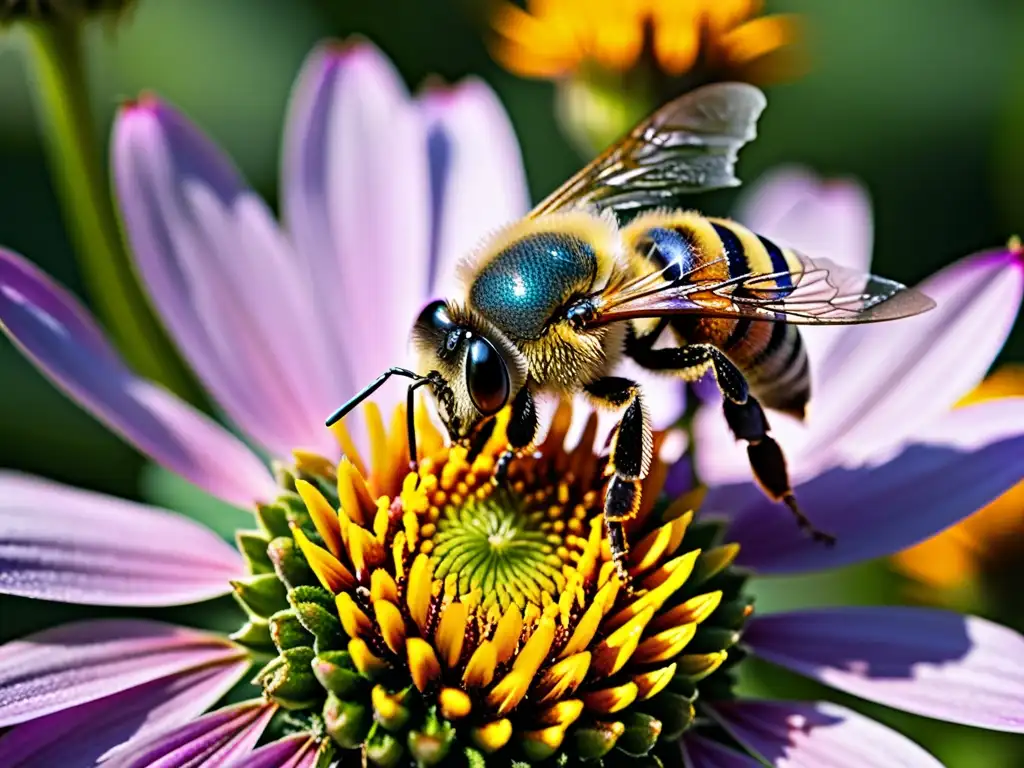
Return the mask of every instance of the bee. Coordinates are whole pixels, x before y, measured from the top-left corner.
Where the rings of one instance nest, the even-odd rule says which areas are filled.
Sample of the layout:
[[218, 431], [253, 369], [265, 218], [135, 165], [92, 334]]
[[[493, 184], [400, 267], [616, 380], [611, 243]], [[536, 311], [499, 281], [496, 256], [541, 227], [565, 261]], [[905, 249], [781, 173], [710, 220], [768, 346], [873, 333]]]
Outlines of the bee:
[[535, 397], [542, 392], [565, 396], [581, 393], [622, 414], [609, 445], [603, 514], [614, 563], [624, 579], [627, 544], [623, 524], [638, 513], [642, 482], [651, 464], [652, 430], [639, 383], [613, 373], [617, 362], [628, 357], [645, 368], [693, 381], [711, 372], [722, 394], [726, 421], [737, 439], [745, 442], [754, 478], [769, 497], [785, 504], [814, 539], [832, 543], [832, 537], [814, 527], [795, 501], [782, 451], [771, 435], [765, 406], [802, 418], [811, 393], [808, 361], [797, 326], [873, 322], [912, 316], [935, 306], [929, 298], [894, 281], [854, 271], [786, 249], [732, 221], [704, 216], [675, 206], [684, 194], [739, 185], [734, 169], [740, 147], [753, 139], [766, 99], [756, 87], [731, 82], [703, 87], [665, 105], [560, 187], [524, 218], [491, 235], [460, 267], [466, 294], [459, 300], [439, 299], [425, 306], [411, 333], [419, 372], [392, 367], [327, 419], [332, 425], [395, 374], [414, 379], [408, 390], [410, 456], [416, 460], [412, 399], [417, 388], [428, 387], [452, 442], [480, 445], [493, 431], [495, 416], [508, 405], [507, 446], [496, 462], [493, 481], [503, 485], [513, 460], [531, 451], [539, 431]]

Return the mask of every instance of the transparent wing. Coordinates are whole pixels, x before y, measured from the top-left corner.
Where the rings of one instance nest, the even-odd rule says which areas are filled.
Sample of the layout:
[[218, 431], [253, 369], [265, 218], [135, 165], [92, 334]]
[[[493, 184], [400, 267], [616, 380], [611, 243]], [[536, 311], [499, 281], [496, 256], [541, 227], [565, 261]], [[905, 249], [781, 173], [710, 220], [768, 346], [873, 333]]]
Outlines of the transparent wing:
[[754, 86], [738, 83], [708, 85], [684, 95], [662, 107], [564, 184], [531, 212], [531, 217], [582, 205], [621, 211], [642, 207], [668, 205], [683, 194], [739, 185], [734, 169], [739, 149], [756, 136], [756, 123], [766, 104], [764, 94]]
[[610, 286], [592, 298], [597, 313], [592, 324], [599, 325], [634, 318], [686, 314], [697, 314], [710, 317], [743, 318], [808, 325], [852, 324], [893, 320], [918, 314], [935, 307], [934, 302], [924, 294], [892, 280], [842, 267], [823, 259], [814, 260], [796, 253], [802, 268], [798, 271], [746, 274], [722, 281], [688, 281], [686, 275], [668, 284], [656, 273], [627, 283]]

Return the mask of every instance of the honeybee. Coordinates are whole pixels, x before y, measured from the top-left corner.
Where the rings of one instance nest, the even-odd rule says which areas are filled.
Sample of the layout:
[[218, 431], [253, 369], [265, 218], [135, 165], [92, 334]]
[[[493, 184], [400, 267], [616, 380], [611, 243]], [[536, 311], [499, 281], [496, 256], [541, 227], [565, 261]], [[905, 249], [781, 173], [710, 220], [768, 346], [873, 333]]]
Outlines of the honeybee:
[[753, 475], [768, 497], [786, 503], [801, 527], [826, 544], [833, 539], [813, 526], [794, 499], [783, 453], [771, 434], [764, 406], [802, 418], [810, 395], [808, 359], [797, 326], [872, 322], [912, 316], [935, 306], [927, 296], [890, 280], [853, 271], [785, 249], [733, 222], [674, 207], [683, 194], [739, 185], [734, 169], [739, 149], [752, 138], [766, 102], [761, 91], [750, 85], [731, 83], [706, 86], [665, 105], [554, 192], [523, 219], [491, 235], [460, 267], [466, 291], [461, 300], [439, 299], [425, 306], [411, 330], [418, 372], [392, 367], [327, 419], [332, 425], [393, 375], [408, 377], [410, 455], [416, 463], [413, 392], [424, 385], [432, 392], [451, 441], [468, 444], [492, 433], [495, 415], [510, 404], [506, 449], [495, 464], [494, 482], [504, 483], [511, 461], [531, 450], [539, 430], [535, 396], [543, 391], [565, 396], [582, 392], [598, 404], [623, 412], [609, 447], [603, 514], [613, 559], [623, 579], [628, 546], [622, 525], [638, 512], [641, 483], [651, 463], [652, 431], [639, 384], [612, 372], [624, 356], [644, 367], [692, 381], [711, 371], [722, 393], [725, 417], [736, 438], [746, 443]]

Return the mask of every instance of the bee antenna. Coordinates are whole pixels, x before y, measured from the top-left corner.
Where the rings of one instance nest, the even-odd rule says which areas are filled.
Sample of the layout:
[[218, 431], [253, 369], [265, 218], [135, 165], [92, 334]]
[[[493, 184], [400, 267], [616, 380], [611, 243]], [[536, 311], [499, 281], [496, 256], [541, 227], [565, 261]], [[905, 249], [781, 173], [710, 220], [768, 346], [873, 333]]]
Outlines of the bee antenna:
[[398, 367], [392, 367], [379, 376], [372, 382], [351, 398], [331, 415], [324, 423], [328, 428], [343, 418], [360, 403], [369, 397], [387, 381], [391, 376], [396, 375], [414, 379], [415, 383], [410, 391], [416, 386], [429, 379], [406, 369]]

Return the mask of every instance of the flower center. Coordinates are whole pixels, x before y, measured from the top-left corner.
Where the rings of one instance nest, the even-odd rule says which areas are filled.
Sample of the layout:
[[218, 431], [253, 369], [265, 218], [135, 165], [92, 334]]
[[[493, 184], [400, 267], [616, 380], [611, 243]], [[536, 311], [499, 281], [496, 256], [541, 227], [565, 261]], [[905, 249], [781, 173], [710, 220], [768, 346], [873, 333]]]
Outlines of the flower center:
[[513, 760], [537, 762], [558, 756], [598, 759], [615, 749], [631, 754], [654, 754], [692, 725], [696, 697], [728, 695], [730, 654], [751, 607], [741, 593], [743, 577], [729, 568], [738, 548], [716, 545], [717, 527], [692, 520], [696, 497], [657, 502], [667, 467], [655, 461], [637, 517], [627, 523], [629, 585], [623, 583], [611, 560], [602, 514], [605, 460], [593, 452], [596, 420], [592, 420], [579, 445], [570, 452], [562, 446], [570, 412], [562, 408], [538, 454], [514, 462], [507, 488], [497, 489], [491, 480], [495, 460], [504, 445], [502, 425], [477, 457], [445, 445], [426, 423], [419, 428], [426, 456], [417, 475], [407, 474], [400, 412], [389, 435], [371, 408], [369, 418], [373, 472], [366, 472], [346, 433], [338, 434], [348, 457], [337, 464], [299, 452], [295, 469], [283, 473], [285, 493], [258, 513], [263, 531], [239, 536], [254, 575], [235, 586], [252, 619], [235, 639], [277, 654], [257, 677], [267, 697], [321, 725], [325, 743], [361, 751], [368, 764], [392, 765], [411, 759], [421, 765], [439, 764], [459, 752], [463, 762], [492, 765]]

